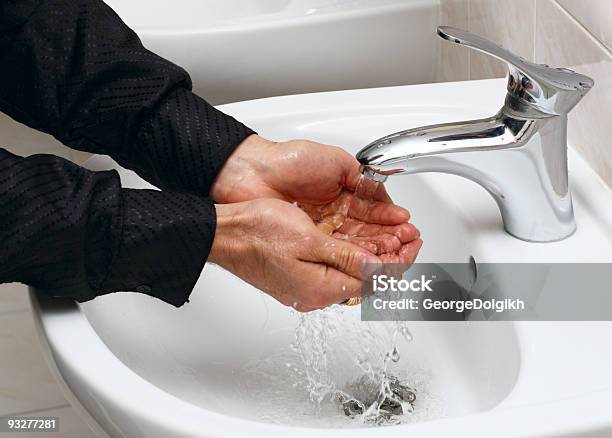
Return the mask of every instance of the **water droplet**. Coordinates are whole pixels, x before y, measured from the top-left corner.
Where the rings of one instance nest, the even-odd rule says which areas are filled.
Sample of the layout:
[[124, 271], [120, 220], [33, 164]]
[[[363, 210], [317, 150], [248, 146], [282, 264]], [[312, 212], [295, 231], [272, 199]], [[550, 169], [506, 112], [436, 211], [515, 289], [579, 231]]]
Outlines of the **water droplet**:
[[397, 363], [400, 359], [400, 355], [398, 350], [396, 346], [394, 346], [394, 348], [391, 354], [391, 360], [395, 363]]
[[406, 341], [410, 342], [413, 340], [413, 336], [407, 326], [403, 325], [399, 328], [399, 331]]

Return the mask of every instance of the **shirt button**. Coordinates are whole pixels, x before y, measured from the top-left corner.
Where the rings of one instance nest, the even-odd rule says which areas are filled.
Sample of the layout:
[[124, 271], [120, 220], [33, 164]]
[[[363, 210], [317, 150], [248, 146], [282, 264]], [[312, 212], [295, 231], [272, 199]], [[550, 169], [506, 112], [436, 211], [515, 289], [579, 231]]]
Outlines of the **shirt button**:
[[136, 287], [136, 291], [140, 293], [147, 293], [151, 292], [151, 287], [147, 285], [140, 285]]

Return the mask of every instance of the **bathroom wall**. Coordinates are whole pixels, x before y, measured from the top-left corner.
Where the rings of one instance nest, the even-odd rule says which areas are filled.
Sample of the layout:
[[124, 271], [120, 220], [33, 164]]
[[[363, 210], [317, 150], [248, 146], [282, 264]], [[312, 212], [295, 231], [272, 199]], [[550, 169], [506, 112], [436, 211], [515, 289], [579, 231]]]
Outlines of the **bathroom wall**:
[[[569, 115], [568, 139], [571, 144], [578, 149], [608, 186], [612, 189], [612, 135], [608, 132], [612, 110], [612, 1], [605, 0], [441, 0], [440, 24], [464, 28], [489, 38], [501, 45], [531, 61], [574, 69], [593, 78], [596, 85]], [[439, 67], [436, 76], [437, 81], [455, 81], [502, 77], [506, 74], [505, 64], [486, 55], [440, 40]]]

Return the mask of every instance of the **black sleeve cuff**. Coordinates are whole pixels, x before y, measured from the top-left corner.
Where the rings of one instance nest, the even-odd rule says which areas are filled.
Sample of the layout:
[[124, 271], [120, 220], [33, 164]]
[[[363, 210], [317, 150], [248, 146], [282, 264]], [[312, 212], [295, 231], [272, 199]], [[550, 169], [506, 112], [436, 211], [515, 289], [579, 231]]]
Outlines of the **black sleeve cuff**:
[[0, 148], [0, 243], [0, 283], [18, 281], [43, 290], [47, 295], [86, 301], [100, 295], [118, 291], [133, 291], [148, 294], [176, 306], [186, 302], [203, 268], [214, 239], [216, 216], [213, 202], [195, 195], [149, 190], [122, 189], [117, 171], [92, 172], [61, 158], [48, 155], [35, 155], [25, 158], [14, 155]]
[[136, 171], [143, 178], [162, 189], [191, 193], [207, 197], [211, 187], [225, 162], [240, 143], [254, 131], [230, 116], [216, 109], [201, 98], [185, 88], [177, 88], [166, 96], [140, 126], [135, 140], [126, 147], [117, 158], [121, 164]]
[[[148, 190], [123, 189], [121, 210], [118, 220], [110, 222], [111, 233], [115, 239], [110, 252], [100, 252], [106, 254], [107, 260], [96, 258], [89, 260], [90, 277], [99, 283], [93, 292], [97, 295], [120, 291], [134, 291], [152, 296], [178, 307], [185, 303], [200, 275], [210, 251], [214, 235], [216, 220], [214, 205], [211, 201], [192, 195]], [[92, 232], [89, 245], [104, 245], [105, 232], [98, 233]], [[100, 271], [100, 267], [106, 260], [108, 268], [103, 276]]]

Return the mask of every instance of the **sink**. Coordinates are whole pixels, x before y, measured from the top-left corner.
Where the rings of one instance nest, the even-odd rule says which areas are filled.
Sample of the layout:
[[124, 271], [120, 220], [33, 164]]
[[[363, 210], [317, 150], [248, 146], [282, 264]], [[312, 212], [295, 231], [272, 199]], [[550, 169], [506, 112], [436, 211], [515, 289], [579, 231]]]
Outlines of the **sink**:
[[[300, 316], [215, 265], [206, 265], [189, 303], [178, 310], [140, 294], [113, 294], [82, 304], [49, 300], [38, 291], [31, 292], [38, 328], [52, 367], [74, 405], [95, 428], [111, 437], [282, 436], [404, 436], [430, 438], [454, 436], [489, 437], [603, 437], [612, 435], [612, 420], [609, 409], [612, 399], [612, 322], [409, 322], [415, 340], [398, 344], [402, 357], [398, 371], [419, 377], [430, 403], [416, 404], [413, 421], [386, 427], [362, 427], [336, 411], [322, 411], [317, 415], [290, 373], [284, 369]], [[497, 204], [479, 185], [452, 175], [421, 174], [390, 178], [385, 185], [396, 202], [409, 208], [425, 242], [418, 260], [436, 262], [465, 262], [472, 256], [479, 262], [612, 262], [612, 215], [609, 192], [576, 152], [569, 148], [569, 167], [578, 231], [569, 238], [556, 243], [528, 243], [505, 234]], [[256, 129], [263, 136], [277, 140], [303, 138], [340, 145], [351, 153], [383, 134], [421, 125], [488, 116], [497, 110], [505, 95], [504, 79], [333, 92], [269, 98], [226, 105], [220, 108]], [[151, 187], [132, 172], [121, 169], [108, 157], [96, 156], [85, 164], [95, 170], [116, 168], [125, 187]], [[360, 373], [350, 354], [339, 354], [330, 367], [336, 379], [349, 379]], [[358, 308], [343, 308], [330, 316], [343, 319], [347, 331], [360, 325]], [[348, 349], [341, 336], [330, 341], [331, 349]], [[382, 342], [386, 340], [388, 323], [375, 323]]]
[[147, 48], [185, 68], [192, 77], [195, 91], [213, 104], [232, 102], [263, 97], [310, 92], [433, 82], [439, 46], [434, 30], [439, 18], [439, 0], [181, 0], [174, 2], [163, 0], [106, 0], [108, 4], [136, 31]]

